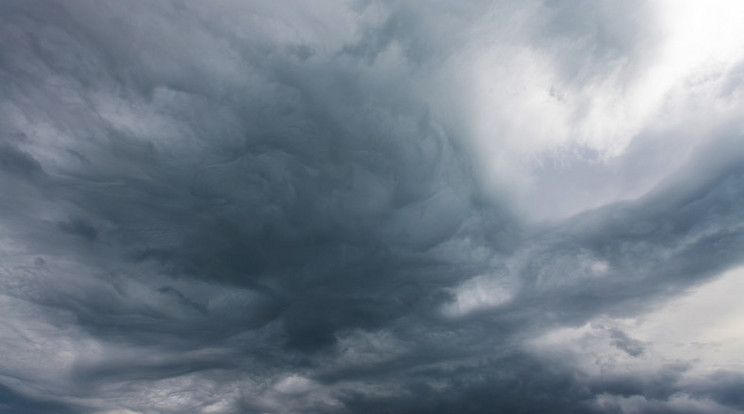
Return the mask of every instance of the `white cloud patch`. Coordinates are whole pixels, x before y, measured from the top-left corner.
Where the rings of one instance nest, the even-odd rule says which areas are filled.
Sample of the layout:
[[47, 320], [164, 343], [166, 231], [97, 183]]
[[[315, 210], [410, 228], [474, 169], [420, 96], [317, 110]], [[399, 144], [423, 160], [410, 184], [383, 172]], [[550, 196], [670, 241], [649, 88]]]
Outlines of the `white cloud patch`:
[[493, 308], [508, 302], [514, 296], [515, 283], [507, 278], [496, 275], [479, 275], [467, 280], [457, 287], [452, 290], [453, 300], [443, 306], [442, 311], [446, 316], [453, 317], [459, 317], [467, 315], [472, 312]]
[[581, 327], [557, 329], [532, 340], [529, 347], [536, 356], [548, 358], [577, 370], [592, 383], [607, 383], [628, 381], [651, 382], [657, 381], [675, 392], [668, 400], [652, 401], [643, 395], [627, 396], [604, 394], [597, 397], [597, 402], [604, 410], [616, 405], [624, 412], [646, 412], [656, 406], [672, 411], [693, 412], [740, 412], [734, 409], [719, 406], [715, 401], [699, 397], [698, 388], [723, 371], [732, 375], [744, 375], [744, 359], [735, 351], [744, 345], [744, 332], [741, 328], [744, 308], [738, 296], [743, 284], [744, 269], [738, 268], [728, 272], [680, 297], [672, 299], [649, 312], [630, 318], [619, 319], [605, 316], [596, 318]]

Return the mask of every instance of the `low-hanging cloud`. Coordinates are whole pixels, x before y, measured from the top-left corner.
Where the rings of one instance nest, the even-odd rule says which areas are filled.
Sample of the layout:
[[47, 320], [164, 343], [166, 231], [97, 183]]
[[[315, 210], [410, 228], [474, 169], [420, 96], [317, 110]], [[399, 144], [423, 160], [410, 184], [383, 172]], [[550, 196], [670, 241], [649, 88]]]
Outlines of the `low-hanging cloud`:
[[706, 67], [699, 56], [678, 62], [677, 33], [664, 2], [615, 4], [607, 2], [411, 2], [319, 1], [306, 3], [33, 1], [0, 3], [0, 209], [0, 350], [0, 412], [162, 413], [531, 412], [741, 412], [742, 370], [710, 370], [692, 375], [702, 362], [659, 358], [658, 344], [635, 334], [629, 322], [742, 264], [744, 239], [744, 147], [742, 143], [742, 55], [715, 54]]

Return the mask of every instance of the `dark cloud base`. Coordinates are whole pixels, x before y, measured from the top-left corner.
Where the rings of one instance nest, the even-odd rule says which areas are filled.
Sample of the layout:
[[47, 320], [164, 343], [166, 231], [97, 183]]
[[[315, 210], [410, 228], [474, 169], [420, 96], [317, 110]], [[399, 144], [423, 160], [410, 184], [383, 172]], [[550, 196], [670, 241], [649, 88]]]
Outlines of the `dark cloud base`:
[[[1, 1], [0, 6], [0, 204], [1, 306], [7, 313], [0, 343], [13, 361], [0, 357], [0, 413], [200, 412], [435, 413], [626, 413], [615, 397], [633, 399], [644, 413], [743, 411], [740, 373], [721, 372], [694, 383], [679, 381], [687, 366], [670, 364], [649, 377], [589, 378], [565, 363], [524, 351], [525, 342], [559, 327], [583, 325], [596, 316], [631, 317], [741, 264], [744, 257], [744, 152], [737, 120], [720, 128], [668, 177], [642, 196], [588, 210], [564, 220], [535, 224], [504, 194], [489, 192], [468, 137], [467, 110], [458, 107], [458, 85], [448, 68], [468, 46], [470, 25], [516, 11], [507, 2], [456, 7], [439, 3], [426, 10], [403, 4], [366, 4], [304, 6], [179, 2]], [[614, 11], [607, 5], [567, 1], [558, 6], [536, 6], [534, 27], [526, 24], [509, 45], [527, 43], [549, 51], [567, 85], [581, 84], [625, 55], [641, 66], [648, 54], [641, 44], [652, 37], [643, 9]], [[453, 316], [442, 310], [459, 305], [458, 291], [468, 281], [484, 275], [509, 288], [506, 301]], [[631, 359], [644, 356], [648, 345], [615, 328], [606, 329], [612, 345]], [[618, 165], [632, 165], [630, 157], [662, 158], [666, 147], [633, 143]], [[601, 23], [619, 16], [632, 31], [574, 19], [585, 14]], [[448, 36], [435, 29], [443, 24], [453, 30]], [[574, 57], [559, 54], [568, 45]]]
[[40, 414], [52, 412], [64, 414], [77, 412], [74, 407], [70, 407], [64, 404], [60, 404], [51, 402], [47, 402], [34, 398], [28, 398], [20, 394], [15, 392], [10, 388], [4, 386], [0, 388], [0, 412], [11, 414], [18, 414], [22, 413], [35, 414]]

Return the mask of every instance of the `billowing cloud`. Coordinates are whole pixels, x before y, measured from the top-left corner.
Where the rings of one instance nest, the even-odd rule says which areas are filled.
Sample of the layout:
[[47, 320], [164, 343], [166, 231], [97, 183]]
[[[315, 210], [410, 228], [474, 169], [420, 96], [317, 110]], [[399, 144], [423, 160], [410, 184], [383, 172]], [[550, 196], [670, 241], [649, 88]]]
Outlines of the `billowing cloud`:
[[353, 413], [376, 412], [741, 413], [744, 370], [736, 351], [744, 339], [735, 298], [744, 257], [744, 96], [743, 7], [721, 0], [702, 7], [696, 2], [527, 1], [467, 2], [312, 1], [307, 3], [50, 1], [0, 2], [0, 275], [0, 412], [143, 413]]

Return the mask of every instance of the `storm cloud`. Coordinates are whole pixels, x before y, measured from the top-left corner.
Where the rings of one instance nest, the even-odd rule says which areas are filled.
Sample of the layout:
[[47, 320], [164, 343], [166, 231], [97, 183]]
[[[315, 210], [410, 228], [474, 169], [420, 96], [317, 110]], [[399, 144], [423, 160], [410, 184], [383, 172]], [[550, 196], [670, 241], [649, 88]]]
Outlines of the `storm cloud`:
[[0, 0], [0, 413], [42, 413], [742, 413], [744, 377], [742, 310], [736, 294], [744, 289], [744, 31], [744, 7], [730, 1], [513, 1], [427, 2], [313, 0], [309, 2]]

